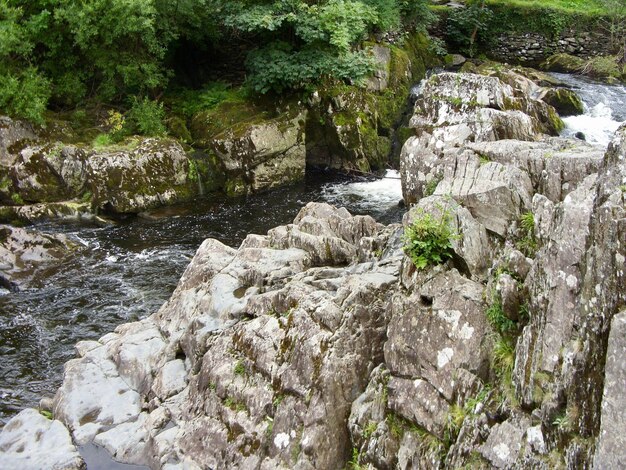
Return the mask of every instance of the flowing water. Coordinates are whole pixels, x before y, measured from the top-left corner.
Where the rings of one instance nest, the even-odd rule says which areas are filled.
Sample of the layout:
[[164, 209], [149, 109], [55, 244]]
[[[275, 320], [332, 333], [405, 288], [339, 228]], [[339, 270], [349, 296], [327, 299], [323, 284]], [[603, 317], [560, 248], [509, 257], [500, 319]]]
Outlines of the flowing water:
[[568, 136], [573, 136], [578, 132], [582, 132], [589, 143], [607, 146], [615, 132], [622, 122], [626, 122], [626, 87], [622, 85], [609, 85], [593, 81], [585, 77], [573, 75], [556, 73], [552, 75], [563, 82], [580, 96], [584, 105], [584, 114], [577, 116], [571, 116], [563, 119], [566, 127], [561, 135]]
[[0, 426], [26, 406], [36, 406], [41, 396], [54, 394], [62, 379], [63, 363], [74, 357], [74, 344], [80, 340], [97, 339], [120, 324], [136, 320], [153, 313], [169, 297], [198, 246], [205, 238], [212, 237], [236, 248], [248, 233], [265, 233], [274, 226], [291, 222], [299, 210], [309, 201], [325, 201], [348, 208], [354, 214], [370, 214], [383, 223], [399, 221], [404, 210], [397, 205], [402, 197], [398, 172], [389, 171], [384, 179], [330, 181], [317, 177], [299, 185], [244, 199], [224, 201], [206, 199], [174, 208], [165, 208], [153, 213], [154, 218], [150, 220], [134, 218], [106, 228], [73, 224], [50, 223], [36, 226], [37, 231], [66, 233], [83, 247], [77, 253], [60, 265], [46, 271], [28, 290], [15, 293], [2, 292], [0, 299]]

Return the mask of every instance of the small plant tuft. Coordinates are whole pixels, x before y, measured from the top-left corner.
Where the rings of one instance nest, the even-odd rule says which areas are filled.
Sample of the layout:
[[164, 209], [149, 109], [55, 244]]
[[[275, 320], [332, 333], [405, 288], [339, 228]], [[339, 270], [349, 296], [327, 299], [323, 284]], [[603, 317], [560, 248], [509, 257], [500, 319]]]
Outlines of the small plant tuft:
[[448, 212], [444, 212], [438, 220], [431, 213], [423, 213], [417, 218], [413, 224], [405, 229], [404, 240], [404, 250], [418, 269], [423, 269], [429, 265], [434, 265], [441, 264], [453, 257], [452, 240], [457, 236], [450, 227], [451, 218]]
[[14, 204], [19, 205], [24, 205], [25, 202], [24, 201], [22, 197], [17, 193], [13, 193], [11, 196], [11, 200], [12, 200]]
[[246, 370], [244, 362], [240, 359], [235, 365], [233, 370], [236, 376], [237, 375], [242, 376], [246, 375]]

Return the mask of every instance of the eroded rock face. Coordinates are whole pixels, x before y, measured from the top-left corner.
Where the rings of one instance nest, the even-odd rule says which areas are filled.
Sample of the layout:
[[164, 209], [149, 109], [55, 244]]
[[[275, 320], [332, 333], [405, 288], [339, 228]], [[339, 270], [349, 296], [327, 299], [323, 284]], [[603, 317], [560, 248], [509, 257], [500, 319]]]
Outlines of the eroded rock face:
[[304, 178], [306, 159], [304, 132], [304, 123], [307, 113], [287, 113], [277, 118], [246, 126], [242, 129], [236, 126], [223, 132], [212, 139], [208, 144], [218, 157], [231, 183], [227, 188], [227, 192], [233, 195], [251, 190], [256, 191], [265, 190], [298, 181]]
[[188, 183], [189, 161], [180, 144], [172, 141], [153, 139], [145, 139], [133, 150], [101, 153], [95, 153], [88, 158], [87, 171], [94, 198], [94, 204], [108, 211], [119, 213], [135, 213], [147, 209], [184, 200], [188, 196], [190, 189]]

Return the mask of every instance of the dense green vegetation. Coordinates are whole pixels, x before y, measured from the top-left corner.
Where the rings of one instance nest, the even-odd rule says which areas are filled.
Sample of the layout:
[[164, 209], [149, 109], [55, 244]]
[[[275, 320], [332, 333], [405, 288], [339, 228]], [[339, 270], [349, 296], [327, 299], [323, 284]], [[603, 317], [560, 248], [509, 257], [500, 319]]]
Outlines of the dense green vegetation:
[[[314, 3], [301, 0], [245, 0], [241, 1], [195, 0], [91, 0], [0, 0], [0, 109], [9, 114], [41, 123], [45, 108], [68, 109], [93, 101], [108, 103], [145, 112], [159, 110], [144, 99], [157, 100], [189, 78], [189, 61], [201, 57], [206, 62], [212, 63], [212, 54], [237, 42], [246, 46], [247, 87], [257, 93], [277, 92], [305, 89], [327, 78], [358, 84], [372, 69], [372, 55], [362, 44], [371, 34], [399, 29], [408, 23], [413, 28], [422, 28], [431, 19], [426, 0], [321, 0]], [[149, 133], [157, 133], [162, 130], [152, 124]], [[194, 105], [187, 105], [184, 110], [186, 115]], [[143, 132], [136, 118], [135, 127]]]

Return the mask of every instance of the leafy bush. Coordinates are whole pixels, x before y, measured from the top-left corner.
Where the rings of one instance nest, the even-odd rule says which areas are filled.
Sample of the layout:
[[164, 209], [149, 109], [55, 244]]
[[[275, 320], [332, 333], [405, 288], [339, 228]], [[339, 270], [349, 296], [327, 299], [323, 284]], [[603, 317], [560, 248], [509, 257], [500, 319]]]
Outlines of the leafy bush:
[[262, 93], [273, 91], [279, 94], [291, 89], [303, 89], [326, 76], [346, 80], [358, 81], [364, 78], [373, 68], [371, 57], [363, 51], [352, 52], [348, 51], [338, 55], [330, 50], [317, 50], [313, 48], [309, 49], [295, 50], [290, 44], [283, 42], [275, 42], [265, 48], [256, 50], [250, 54], [247, 64], [251, 74], [248, 80], [249, 85], [257, 92]]
[[457, 8], [452, 10], [448, 18], [447, 31], [448, 40], [454, 45], [460, 48], [462, 52], [467, 53], [471, 58], [476, 54], [478, 44], [488, 41], [487, 35], [489, 24], [494, 15], [492, 11], [481, 2], [473, 1], [464, 8]]
[[132, 106], [127, 115], [126, 121], [128, 128], [131, 132], [147, 136], [161, 136], [166, 134], [166, 128], [164, 123], [165, 111], [162, 104], [145, 98], [141, 100], [134, 97]]
[[441, 217], [437, 219], [430, 213], [422, 213], [413, 224], [405, 229], [404, 238], [404, 250], [418, 269], [422, 269], [429, 265], [434, 265], [441, 264], [453, 257], [452, 240], [458, 236], [454, 233], [450, 227], [450, 215], [445, 211]]
[[0, 75], [0, 109], [4, 112], [12, 116], [26, 119], [39, 124], [43, 124], [43, 116], [51, 93], [49, 81], [41, 75], [33, 68], [29, 68], [22, 73], [18, 75], [10, 74]]

